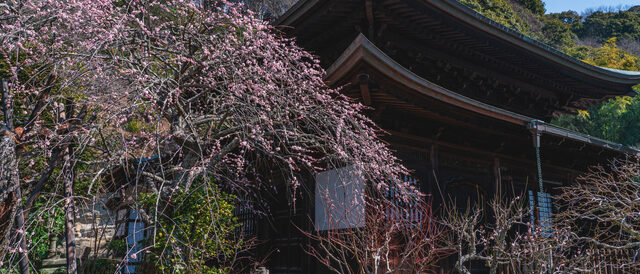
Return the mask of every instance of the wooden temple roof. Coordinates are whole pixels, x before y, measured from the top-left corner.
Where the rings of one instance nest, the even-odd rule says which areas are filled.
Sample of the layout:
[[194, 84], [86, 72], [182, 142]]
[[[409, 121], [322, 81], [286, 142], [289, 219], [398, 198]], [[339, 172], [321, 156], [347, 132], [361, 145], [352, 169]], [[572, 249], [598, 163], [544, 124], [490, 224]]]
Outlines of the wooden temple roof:
[[318, 56], [325, 67], [335, 62], [356, 38], [362, 33], [385, 54], [393, 58], [398, 66], [451, 92], [473, 100], [473, 104], [484, 103], [473, 107], [479, 111], [490, 106], [540, 120], [549, 120], [557, 112], [566, 112], [585, 107], [614, 96], [635, 94], [631, 87], [640, 82], [640, 73], [607, 69], [591, 65], [578, 60], [492, 21], [454, 0], [301, 0], [275, 22], [281, 29], [295, 38], [300, 45]]
[[[504, 136], [511, 134], [511, 140], [527, 140], [529, 130], [536, 130], [543, 134], [558, 140], [563, 140], [579, 144], [588, 144], [594, 152], [589, 154], [599, 157], [603, 150], [608, 151], [613, 155], [622, 153], [640, 156], [640, 151], [624, 146], [568, 130], [548, 124], [531, 117], [506, 110], [469, 98], [451, 91], [427, 80], [402, 66], [376, 46], [363, 35], [359, 35], [342, 54], [327, 70], [326, 81], [331, 85], [347, 85], [345, 92], [354, 94], [347, 94], [353, 97], [369, 98], [365, 104], [376, 104], [399, 109], [404, 112], [411, 113], [417, 116], [428, 117], [468, 129], [468, 134], [487, 136], [487, 139], [478, 139], [477, 147], [490, 144], [493, 140], [501, 140], [505, 138], [495, 138], [495, 134]], [[367, 83], [370, 87], [363, 89], [361, 79], [363, 75], [374, 77], [366, 81], [376, 81], [385, 83], [377, 86], [373, 83]], [[514, 150], [523, 145], [513, 141]], [[495, 143], [495, 148], [501, 147], [504, 149], [505, 144]], [[349, 90], [349, 85], [357, 87]]]

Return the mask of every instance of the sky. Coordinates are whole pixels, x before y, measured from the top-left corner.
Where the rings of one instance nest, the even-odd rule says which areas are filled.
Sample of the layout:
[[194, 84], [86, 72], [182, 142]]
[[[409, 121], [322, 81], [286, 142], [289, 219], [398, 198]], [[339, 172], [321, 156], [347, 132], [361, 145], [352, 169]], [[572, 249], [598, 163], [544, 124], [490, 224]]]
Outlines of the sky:
[[581, 13], [588, 9], [595, 9], [601, 7], [608, 7], [629, 6], [640, 5], [640, 0], [543, 0], [547, 11], [547, 13], [553, 13], [560, 12], [568, 10], [573, 10]]

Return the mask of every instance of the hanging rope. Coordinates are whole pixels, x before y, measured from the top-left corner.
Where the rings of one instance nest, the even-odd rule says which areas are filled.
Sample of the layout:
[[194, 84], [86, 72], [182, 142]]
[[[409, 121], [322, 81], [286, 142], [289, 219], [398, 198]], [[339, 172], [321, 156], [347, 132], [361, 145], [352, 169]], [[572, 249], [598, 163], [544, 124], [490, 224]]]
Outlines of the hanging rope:
[[[543, 185], [542, 173], [541, 160], [540, 146], [539, 145], [535, 147], [536, 156], [537, 170], [537, 174], [539, 186], [539, 192], [544, 192]], [[535, 137], [539, 138], [539, 135]]]

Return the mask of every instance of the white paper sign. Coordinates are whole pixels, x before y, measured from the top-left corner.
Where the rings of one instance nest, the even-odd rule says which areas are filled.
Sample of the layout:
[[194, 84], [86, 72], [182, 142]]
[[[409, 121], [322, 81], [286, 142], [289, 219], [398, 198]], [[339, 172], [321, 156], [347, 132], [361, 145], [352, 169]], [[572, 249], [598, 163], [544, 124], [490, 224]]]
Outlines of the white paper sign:
[[352, 167], [346, 167], [318, 173], [316, 176], [315, 203], [315, 230], [343, 229], [347, 228], [362, 227], [365, 223], [364, 182], [356, 173]]

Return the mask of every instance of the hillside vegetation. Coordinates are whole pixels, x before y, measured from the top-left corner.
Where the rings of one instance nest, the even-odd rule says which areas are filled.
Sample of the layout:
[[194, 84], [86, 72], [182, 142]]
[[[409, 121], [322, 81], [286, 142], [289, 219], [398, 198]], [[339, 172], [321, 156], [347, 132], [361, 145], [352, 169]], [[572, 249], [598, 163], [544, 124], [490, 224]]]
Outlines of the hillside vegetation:
[[[542, 0], [458, 0], [461, 2], [495, 21], [549, 45], [571, 56], [597, 66], [626, 70], [640, 71], [640, 5], [627, 10], [615, 11], [598, 10], [580, 14], [574, 11], [547, 14]], [[619, 97], [574, 114], [559, 115], [551, 122], [557, 125], [612, 141], [632, 146], [640, 146], [640, 97]]]

